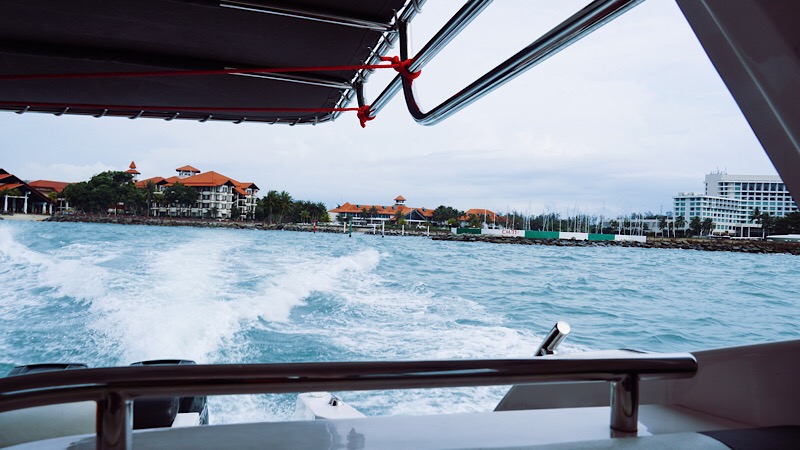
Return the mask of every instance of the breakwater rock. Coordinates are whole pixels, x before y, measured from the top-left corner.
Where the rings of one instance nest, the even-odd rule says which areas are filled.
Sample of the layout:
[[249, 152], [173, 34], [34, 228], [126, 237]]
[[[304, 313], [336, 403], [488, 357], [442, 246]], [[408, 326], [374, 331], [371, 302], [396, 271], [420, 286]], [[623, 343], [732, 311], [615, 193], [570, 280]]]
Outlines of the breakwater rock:
[[786, 253], [800, 256], [800, 243], [763, 241], [757, 240], [714, 239], [668, 238], [648, 238], [646, 242], [622, 241], [595, 241], [552, 239], [537, 239], [467, 234], [451, 235], [431, 237], [436, 240], [463, 242], [482, 242], [499, 244], [542, 245], [573, 247], [624, 247], [647, 248], [677, 249], [707, 251], [723, 251], [764, 254], [771, 253]]
[[[59, 222], [76, 222], [133, 225], [168, 226], [184, 226], [208, 228], [225, 228], [263, 230], [277, 230], [302, 232], [343, 233], [342, 225], [322, 224], [316, 224], [316, 230], [313, 224], [273, 224], [251, 221], [237, 221], [165, 217], [126, 216], [100, 215], [78, 215], [57, 215], [49, 217], [44, 221]], [[427, 229], [410, 228], [405, 230], [395, 229], [385, 229], [385, 236], [428, 236]], [[372, 228], [354, 228], [353, 233], [373, 234]], [[450, 231], [430, 230], [430, 237], [448, 235]], [[375, 233], [380, 234], [380, 228]]]

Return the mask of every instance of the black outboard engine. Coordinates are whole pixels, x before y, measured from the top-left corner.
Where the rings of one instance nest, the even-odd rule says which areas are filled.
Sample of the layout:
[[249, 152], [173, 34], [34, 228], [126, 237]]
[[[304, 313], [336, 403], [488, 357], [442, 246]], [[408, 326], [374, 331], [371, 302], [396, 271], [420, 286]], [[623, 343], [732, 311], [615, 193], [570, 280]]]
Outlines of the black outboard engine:
[[[133, 403], [133, 429], [141, 429], [171, 427], [178, 413], [199, 413], [199, 425], [207, 425], [209, 422], [206, 396], [196, 396], [194, 397], [176, 397], [135, 399]], [[136, 362], [130, 366], [175, 365], [195, 365], [195, 361], [187, 360], [168, 360], [152, 360]]]
[[79, 363], [44, 363], [42, 364], [34, 364], [18, 366], [14, 367], [11, 371], [8, 372], [6, 376], [11, 376], [53, 371], [80, 369], [84, 369], [89, 367], [85, 364]]

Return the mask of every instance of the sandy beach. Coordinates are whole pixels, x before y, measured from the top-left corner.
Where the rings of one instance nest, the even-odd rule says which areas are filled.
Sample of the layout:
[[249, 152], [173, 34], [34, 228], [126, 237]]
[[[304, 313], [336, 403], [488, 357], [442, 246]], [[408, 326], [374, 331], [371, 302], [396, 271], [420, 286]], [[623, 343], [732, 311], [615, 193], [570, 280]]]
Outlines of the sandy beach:
[[50, 216], [49, 215], [33, 214], [14, 214], [12, 215], [0, 215], [0, 219], [4, 220], [21, 221], [43, 221]]

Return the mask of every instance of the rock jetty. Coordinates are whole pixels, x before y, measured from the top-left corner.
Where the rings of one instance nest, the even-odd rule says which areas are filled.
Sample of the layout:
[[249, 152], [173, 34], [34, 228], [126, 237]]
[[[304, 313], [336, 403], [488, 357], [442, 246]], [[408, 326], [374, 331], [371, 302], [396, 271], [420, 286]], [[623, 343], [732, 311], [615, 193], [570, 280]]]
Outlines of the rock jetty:
[[[183, 226], [210, 228], [225, 228], [263, 230], [277, 230], [307, 232], [314, 232], [314, 224], [272, 224], [249, 221], [237, 221], [165, 217], [122, 216], [104, 215], [82, 215], [56, 215], [49, 217], [44, 221], [57, 222], [72, 222], [135, 225], [164, 226], [170, 227]], [[385, 236], [428, 236], [427, 229], [406, 228], [405, 230], [393, 229], [385, 229]], [[315, 232], [343, 234], [342, 225], [317, 224]], [[449, 235], [450, 231], [435, 230], [431, 229], [430, 237]], [[353, 228], [354, 233], [374, 234], [372, 228]], [[379, 228], [375, 234], [381, 233]]]
[[437, 240], [463, 242], [482, 242], [500, 244], [541, 245], [572, 247], [623, 247], [646, 248], [677, 249], [707, 251], [722, 251], [763, 254], [772, 253], [786, 253], [794, 255], [800, 255], [800, 243], [784, 242], [775, 242], [755, 240], [719, 239], [663, 238], [654, 238], [648, 237], [647, 242], [621, 241], [594, 241], [555, 239], [537, 239], [467, 234], [454, 235], [450, 234], [445, 236], [436, 236], [431, 238]]
[[[671, 238], [648, 237], [647, 242], [621, 241], [595, 241], [552, 239], [538, 239], [468, 234], [453, 235], [450, 231], [431, 229], [430, 238], [434, 240], [461, 242], [479, 242], [499, 244], [542, 245], [569, 247], [624, 247], [674, 249], [709, 251], [721, 251], [763, 254], [779, 253], [800, 255], [800, 243], [792, 242], [775, 242], [756, 240]], [[223, 228], [265, 230], [279, 230], [303, 232], [314, 232], [313, 224], [271, 224], [247, 221], [223, 221], [204, 219], [158, 217], [88, 215], [49, 216], [45, 221], [66, 222], [78, 222], [162, 226], [185, 226], [211, 228]], [[409, 228], [404, 231], [392, 229], [385, 230], [386, 236], [428, 236], [427, 229], [419, 229]], [[315, 232], [342, 234], [344, 228], [340, 225], [318, 224]], [[353, 229], [353, 231], [372, 235], [372, 228]]]

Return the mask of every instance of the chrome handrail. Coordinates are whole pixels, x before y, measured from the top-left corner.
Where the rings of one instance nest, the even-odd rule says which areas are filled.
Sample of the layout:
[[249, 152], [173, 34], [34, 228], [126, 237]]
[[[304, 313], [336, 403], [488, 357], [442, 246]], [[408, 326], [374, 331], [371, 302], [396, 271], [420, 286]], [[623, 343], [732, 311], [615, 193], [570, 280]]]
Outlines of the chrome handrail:
[[690, 353], [654, 354], [641, 354], [624, 351], [609, 352], [517, 359], [434, 361], [294, 363], [282, 364], [139, 366], [87, 369], [28, 374], [0, 379], [0, 412], [45, 405], [86, 401], [98, 402], [96, 432], [98, 449], [129, 449], [132, 444], [132, 403], [133, 399], [174, 396], [261, 394], [318, 391], [432, 388], [572, 381], [608, 381], [613, 385], [611, 407], [611, 425], [616, 431], [636, 432], [639, 379], [687, 378], [697, 372], [697, 362]]
[[[408, 110], [417, 122], [424, 125], [433, 125], [441, 121], [536, 65], [594, 31], [645, 0], [595, 0], [585, 7], [549, 31], [531, 44], [428, 112], [422, 112], [414, 95], [411, 79], [397, 76], [375, 101], [370, 111], [372, 116], [392, 97], [396, 94], [401, 83]], [[414, 58], [409, 68], [411, 72], [417, 71], [427, 63], [432, 55], [436, 53], [457, 34], [489, 4], [490, 0], [475, 0], [466, 4], [431, 40]], [[399, 33], [401, 60], [409, 59], [407, 21], [400, 20], [397, 25]]]

